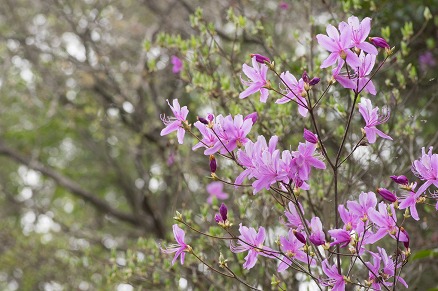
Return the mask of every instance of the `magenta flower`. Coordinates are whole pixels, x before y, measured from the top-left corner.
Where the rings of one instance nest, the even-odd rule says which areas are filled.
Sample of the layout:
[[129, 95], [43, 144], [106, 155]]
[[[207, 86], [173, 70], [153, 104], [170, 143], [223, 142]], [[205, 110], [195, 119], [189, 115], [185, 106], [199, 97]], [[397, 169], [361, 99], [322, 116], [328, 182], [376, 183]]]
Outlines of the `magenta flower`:
[[380, 37], [370, 37], [369, 40], [376, 46], [381, 48], [390, 49], [390, 46], [384, 38]]
[[222, 223], [224, 226], [227, 220], [227, 216], [228, 212], [227, 206], [223, 203], [222, 203], [219, 209], [219, 213], [216, 213], [215, 216], [215, 221], [218, 223]]
[[399, 205], [399, 209], [405, 209], [409, 207], [410, 213], [412, 217], [413, 218], [418, 221], [419, 217], [418, 212], [416, 208], [417, 199], [421, 196], [422, 193], [418, 191], [416, 194], [414, 190], [416, 186], [416, 183], [413, 183], [410, 188], [411, 190], [406, 193], [408, 194], [403, 195], [403, 197], [399, 199], [400, 203]]
[[252, 62], [253, 68], [243, 63], [242, 69], [245, 74], [251, 81], [246, 81], [241, 78], [242, 85], [248, 86], [249, 87], [239, 94], [239, 99], [243, 99], [257, 92], [261, 92], [260, 102], [266, 103], [269, 93], [268, 89], [264, 88], [268, 83], [266, 78], [268, 67], [264, 64], [259, 64], [255, 56], [252, 57]]
[[282, 272], [288, 268], [292, 265], [292, 260], [296, 259], [297, 260], [302, 262], [306, 264], [310, 263], [310, 265], [315, 265], [315, 260], [307, 255], [302, 249], [304, 244], [297, 239], [292, 230], [289, 230], [287, 237], [280, 237], [281, 249], [286, 255], [281, 258], [280, 263], [277, 270], [278, 272]]
[[419, 159], [414, 161], [411, 169], [414, 174], [420, 179], [426, 181], [417, 191], [418, 196], [427, 190], [427, 188], [433, 185], [438, 188], [438, 154], [432, 154], [433, 147], [429, 147], [429, 152], [426, 154], [424, 146], [422, 149], [422, 155]]
[[306, 143], [299, 143], [298, 150], [293, 152], [292, 168], [294, 169], [300, 179], [304, 181], [308, 181], [311, 170], [311, 166], [312, 167], [320, 169], [325, 169], [326, 167], [325, 163], [319, 159], [315, 157], [316, 144], [311, 143], [306, 141]]
[[397, 196], [395, 194], [388, 190], [384, 188], [378, 188], [377, 191], [384, 199], [392, 203], [396, 201], [397, 201]]
[[322, 228], [322, 224], [320, 218], [318, 217], [313, 217], [311, 220], [310, 224], [311, 232], [309, 239], [313, 244], [317, 246], [321, 245], [325, 243], [325, 235]]
[[356, 67], [360, 66], [360, 61], [356, 54], [350, 50], [354, 45], [352, 42], [352, 33], [351, 29], [341, 29], [341, 34], [334, 26], [329, 24], [326, 29], [328, 35], [319, 34], [316, 36], [318, 43], [326, 49], [331, 52], [331, 53], [327, 59], [322, 62], [321, 68], [326, 68], [333, 65], [338, 62], [342, 66], [345, 61], [352, 67]]
[[303, 136], [305, 140], [311, 143], [316, 144], [318, 143], [318, 139], [317, 135], [312, 132], [311, 131], [306, 129], [305, 127], [304, 130]]
[[394, 175], [389, 177], [396, 183], [402, 185], [408, 185], [409, 183], [409, 181], [406, 176], [402, 175], [400, 175], [398, 176]]
[[377, 49], [371, 44], [366, 41], [371, 29], [371, 18], [367, 17], [360, 22], [356, 16], [352, 16], [348, 18], [348, 27], [346, 25], [345, 28], [349, 28], [352, 30], [352, 41], [354, 46], [368, 53], [373, 55], [377, 55], [378, 53]]
[[182, 70], [183, 66], [183, 62], [176, 56], [172, 56], [171, 58], [171, 62], [173, 66], [172, 68], [172, 72], [175, 74], [177, 74]]
[[347, 204], [348, 208], [352, 214], [356, 215], [361, 219], [365, 219], [369, 217], [369, 210], [375, 208], [377, 204], [377, 200], [376, 196], [374, 192], [362, 192], [359, 196], [359, 202], [353, 201], [348, 201]]
[[324, 274], [329, 278], [322, 282], [323, 285], [332, 287], [332, 291], [344, 291], [345, 289], [345, 284], [344, 277], [340, 274], [339, 273], [335, 264], [331, 267], [326, 259], [322, 263], [322, 267]]
[[163, 115], [161, 119], [166, 126], [161, 132], [160, 135], [163, 136], [175, 131], [177, 131], [177, 136], [179, 144], [183, 144], [184, 137], [185, 133], [184, 124], [187, 124], [186, 118], [189, 112], [186, 105], [181, 108], [179, 103], [177, 99], [173, 99], [173, 106], [166, 100], [170, 107], [174, 115], [174, 118], [167, 118]]
[[[373, 264], [367, 261], [366, 265], [370, 271], [369, 272], [369, 281], [371, 281], [373, 290], [382, 290], [381, 285], [382, 284], [388, 287], [393, 285], [393, 281], [390, 277], [394, 277], [395, 273], [395, 264], [392, 258], [388, 256], [384, 248], [377, 247], [379, 254], [370, 252], [373, 258]], [[396, 276], [396, 279], [408, 289], [408, 286], [404, 279], [399, 276]], [[400, 269], [402, 262], [397, 263], [397, 269]], [[384, 265], [381, 268], [381, 263]]]
[[207, 203], [211, 204], [213, 200], [213, 197], [215, 197], [219, 200], [223, 200], [228, 199], [229, 195], [227, 193], [223, 192], [223, 183], [219, 181], [215, 181], [207, 185], [206, 189], [209, 194], [209, 196], [207, 200]]
[[365, 98], [361, 98], [361, 103], [359, 103], [359, 111], [364, 119], [366, 124], [364, 128], [368, 142], [371, 144], [375, 143], [376, 139], [376, 135], [378, 135], [382, 138], [392, 140], [392, 138], [376, 128], [376, 126], [385, 123], [390, 117], [389, 113], [383, 116], [379, 116], [378, 112], [380, 111], [378, 107], [373, 108], [370, 100]]
[[328, 232], [330, 235], [334, 240], [334, 241], [330, 243], [330, 246], [338, 245], [339, 244], [341, 248], [345, 247], [349, 245], [351, 239], [350, 232], [343, 229], [332, 229], [334, 230], [329, 230]]
[[265, 238], [265, 231], [264, 227], [260, 227], [257, 234], [255, 229], [251, 227], [249, 228], [240, 224], [239, 229], [240, 234], [237, 246], [232, 243], [230, 244], [230, 248], [233, 253], [240, 253], [248, 250], [248, 254], [245, 258], [245, 262], [243, 265], [243, 269], [250, 269], [256, 265], [258, 254], [269, 258], [275, 257], [271, 254], [276, 251], [264, 246], [263, 245]]
[[173, 231], [175, 239], [177, 243], [177, 245], [173, 245], [170, 247], [165, 249], [161, 249], [162, 252], [166, 254], [172, 253], [176, 252], [176, 253], [172, 261], [173, 266], [176, 261], [179, 255], [181, 264], [184, 264], [185, 252], [189, 252], [191, 251], [191, 247], [185, 243], [185, 232], [180, 228], [179, 228], [177, 224], [173, 224]]
[[304, 117], [306, 116], [308, 111], [307, 107], [307, 103], [305, 97], [307, 93], [304, 87], [305, 83], [302, 77], [299, 81], [288, 71], [281, 73], [280, 78], [285, 83], [287, 87], [287, 91], [286, 96], [281, 98], [276, 101], [277, 104], [283, 104], [288, 102], [292, 100], [296, 101], [298, 105], [298, 110], [300, 114]]
[[378, 230], [373, 236], [369, 238], [368, 243], [374, 243], [381, 239], [388, 234], [396, 240], [398, 235], [398, 240], [404, 242], [408, 241], [408, 238], [405, 233], [401, 231], [398, 227], [396, 223], [397, 219], [395, 211], [393, 204], [390, 205], [390, 213], [388, 213], [387, 204], [381, 201], [378, 206], [379, 211], [372, 209], [369, 210], [369, 217], [372, 222], [377, 226]]

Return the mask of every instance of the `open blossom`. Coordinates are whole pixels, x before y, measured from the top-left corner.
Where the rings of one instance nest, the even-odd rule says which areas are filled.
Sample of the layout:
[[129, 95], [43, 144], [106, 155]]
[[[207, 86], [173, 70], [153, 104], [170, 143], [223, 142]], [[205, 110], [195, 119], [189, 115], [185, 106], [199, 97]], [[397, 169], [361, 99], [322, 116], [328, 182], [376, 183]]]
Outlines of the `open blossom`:
[[340, 274], [339, 273], [335, 263], [331, 267], [326, 259], [322, 263], [322, 267], [324, 274], [329, 278], [325, 280], [320, 280], [323, 285], [332, 287], [332, 291], [344, 291], [345, 289], [345, 282], [344, 277]]
[[407, 242], [408, 238], [405, 233], [401, 231], [397, 224], [397, 218], [393, 204], [390, 205], [390, 211], [388, 214], [387, 203], [381, 202], [378, 206], [378, 212], [374, 209], [369, 209], [369, 217], [372, 222], [376, 225], [378, 229], [374, 235], [369, 239], [368, 243], [374, 243], [381, 239], [388, 234], [396, 240], [398, 236], [398, 241]]
[[419, 159], [414, 161], [411, 169], [414, 174], [420, 179], [426, 182], [417, 190], [417, 194], [421, 195], [423, 193], [432, 185], [438, 188], [438, 154], [432, 154], [433, 148], [434, 147], [430, 147], [428, 153], [426, 154], [424, 146], [422, 149], [422, 155]]
[[277, 104], [283, 104], [288, 102], [292, 100], [296, 101], [298, 104], [298, 110], [300, 114], [304, 117], [306, 116], [308, 111], [307, 106], [307, 102], [305, 98], [307, 94], [305, 87], [305, 83], [303, 79], [298, 80], [288, 71], [281, 73], [280, 77], [286, 85], [287, 88], [285, 96], [281, 98], [276, 101]]
[[267, 257], [273, 257], [272, 252], [276, 253], [275, 251], [263, 245], [265, 238], [265, 231], [264, 227], [260, 227], [258, 232], [252, 227], [249, 228], [240, 224], [239, 229], [240, 234], [239, 239], [237, 242], [237, 246], [232, 243], [230, 244], [230, 248], [232, 252], [237, 253], [248, 251], [248, 254], [245, 258], [245, 262], [243, 265], [243, 269], [250, 269], [256, 265], [258, 254]]
[[264, 88], [267, 84], [267, 73], [268, 67], [264, 64], [259, 64], [255, 55], [252, 58], [252, 62], [253, 68], [243, 63], [242, 69], [244, 73], [251, 81], [246, 81], [241, 78], [242, 85], [249, 86], [244, 91], [240, 93], [239, 98], [242, 99], [247, 97], [259, 91], [261, 95], [260, 100], [261, 102], [266, 103], [269, 93], [268, 89]]
[[286, 255], [281, 258], [280, 263], [278, 267], [278, 272], [282, 272], [288, 268], [292, 265], [292, 260], [297, 260], [302, 262], [306, 264], [310, 263], [310, 265], [315, 265], [315, 259], [308, 256], [302, 249], [304, 244], [297, 239], [292, 230], [289, 230], [287, 237], [280, 237], [281, 249]]
[[308, 180], [311, 171], [311, 167], [321, 169], [325, 169], [326, 167], [325, 163], [319, 159], [315, 156], [316, 144], [311, 143], [306, 141], [306, 143], [300, 143], [298, 147], [298, 151], [294, 151], [292, 154], [293, 158], [292, 163], [292, 168], [296, 171], [297, 175], [300, 179], [304, 181]]
[[[290, 201], [288, 205], [288, 209], [285, 210], [285, 215], [288, 221], [284, 224], [290, 228], [292, 228], [298, 230], [298, 231], [303, 229], [304, 227], [302, 220], [299, 214], [296, 206]], [[300, 202], [298, 202], [298, 207], [300, 207], [300, 211], [304, 214], [304, 210]]]
[[335, 64], [336, 63], [341, 64], [341, 67], [346, 61], [351, 67], [356, 67], [360, 66], [360, 61], [356, 54], [350, 50], [354, 45], [352, 42], [352, 29], [340, 29], [340, 33], [334, 26], [329, 24], [326, 29], [328, 35], [319, 34], [316, 36], [318, 43], [326, 49], [331, 52], [328, 58], [322, 62], [321, 68], [326, 68]]
[[383, 116], [379, 116], [378, 112], [380, 108], [376, 107], [373, 108], [370, 100], [366, 98], [361, 98], [361, 103], [359, 103], [359, 111], [364, 119], [366, 124], [364, 128], [369, 144], [375, 143], [376, 139], [376, 134], [383, 138], [387, 139], [392, 140], [392, 138], [375, 127], [378, 125], [385, 123], [389, 118], [389, 113]]
[[352, 16], [348, 18], [348, 24], [344, 23], [346, 22], [341, 23], [345, 26], [342, 27], [346, 29], [351, 29], [352, 33], [352, 37], [351, 37], [353, 45], [357, 48], [362, 50], [370, 54], [377, 55], [378, 53], [377, 49], [373, 45], [366, 41], [371, 29], [371, 18], [367, 17], [360, 21], [357, 16]]
[[330, 243], [330, 246], [338, 245], [339, 244], [341, 248], [345, 247], [349, 245], [351, 239], [350, 232], [343, 229], [334, 229], [328, 231], [330, 235], [334, 240], [334, 241]]
[[168, 248], [162, 249], [161, 250], [162, 252], [167, 254], [176, 252], [176, 253], [172, 261], [173, 266], [177, 259], [180, 255], [180, 261], [183, 265], [185, 256], [185, 252], [189, 252], [191, 249], [191, 247], [185, 243], [185, 232], [180, 228], [179, 228], [177, 224], [173, 224], [173, 231], [175, 239], [177, 243], [177, 245], [173, 245]]
[[211, 204], [213, 200], [213, 197], [215, 197], [219, 200], [223, 200], [228, 199], [229, 195], [227, 193], [223, 192], [223, 183], [219, 181], [215, 181], [207, 185], [206, 189], [209, 194], [209, 196], [207, 200], [207, 203]]
[[181, 108], [179, 103], [177, 99], [173, 99], [173, 106], [166, 100], [170, 107], [174, 115], [174, 118], [167, 118], [163, 115], [161, 118], [166, 127], [161, 131], [160, 135], [163, 136], [175, 131], [177, 131], [177, 136], [179, 144], [183, 144], [185, 133], [184, 124], [187, 123], [186, 119], [189, 112], [186, 105]]

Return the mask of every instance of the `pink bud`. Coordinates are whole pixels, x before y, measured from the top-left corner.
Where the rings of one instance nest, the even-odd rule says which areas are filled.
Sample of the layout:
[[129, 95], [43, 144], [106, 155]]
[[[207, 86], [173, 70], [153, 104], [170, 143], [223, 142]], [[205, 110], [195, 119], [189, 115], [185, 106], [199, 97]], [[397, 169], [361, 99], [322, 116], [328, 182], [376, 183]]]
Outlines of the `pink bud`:
[[258, 118], [258, 116], [257, 112], [252, 112], [254, 113], [249, 114], [243, 118], [245, 119], [243, 120], [250, 119], [251, 119], [253, 123], [254, 124], [255, 124]]
[[226, 221], [227, 219], [227, 214], [228, 210], [226, 205], [223, 203], [222, 203], [219, 209], [220, 214], [223, 221]]
[[295, 236], [298, 240], [304, 244], [306, 244], [306, 239], [303, 234], [295, 230], [293, 230], [293, 232]]
[[312, 234], [309, 238], [309, 239], [311, 242], [312, 243], [316, 246], [322, 245], [326, 242], [324, 240], [320, 240], [322, 239], [318, 236], [312, 236]]
[[210, 162], [210, 169], [211, 173], [215, 173], [217, 169], [217, 163], [215, 157], [212, 155], [211, 154], [209, 158]]
[[390, 47], [386, 40], [384, 38], [378, 37], [369, 37], [369, 39], [371, 42], [373, 44], [378, 47], [389, 49], [390, 49]]
[[403, 243], [405, 247], [405, 248], [409, 248], [410, 238], [407, 231], [403, 228], [401, 228], [401, 230], [406, 236], [408, 240], [405, 242], [403, 242]]
[[318, 143], [318, 140], [317, 135], [306, 129], [304, 129], [304, 133], [303, 136], [305, 140], [311, 143], [316, 144]]
[[384, 188], [378, 188], [377, 191], [382, 197], [383, 198], [388, 201], [392, 203], [393, 202], [397, 201], [397, 196], [395, 194], [388, 190]]
[[390, 176], [390, 177], [395, 183], [403, 185], [407, 185], [409, 182], [406, 176], [402, 175], [398, 176], [393, 175], [395, 176]]
[[250, 54], [251, 58], [255, 57], [257, 62], [264, 64], [265, 62], [269, 62], [270, 64], [270, 59], [268, 57], [258, 54]]
[[213, 121], [215, 116], [213, 115], [215, 114], [209, 113], [207, 115], [207, 120], [211, 122]]
[[320, 82], [320, 78], [316, 77], [315, 77], [311, 79], [309, 83], [310, 86], [313, 86], [319, 83]]
[[214, 218], [217, 223], [222, 222], [224, 222], [222, 219], [221, 215], [218, 213], [216, 213], [214, 217]]

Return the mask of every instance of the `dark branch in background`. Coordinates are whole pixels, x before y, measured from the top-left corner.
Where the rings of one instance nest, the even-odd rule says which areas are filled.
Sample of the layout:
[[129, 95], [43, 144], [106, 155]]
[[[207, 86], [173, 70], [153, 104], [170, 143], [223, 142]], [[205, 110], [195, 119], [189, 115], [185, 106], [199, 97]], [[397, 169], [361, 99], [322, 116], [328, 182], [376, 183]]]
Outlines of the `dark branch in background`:
[[0, 154], [28, 167], [29, 168], [39, 172], [55, 181], [60, 186], [65, 188], [76, 196], [90, 203], [98, 210], [104, 213], [120, 220], [131, 224], [135, 226], [139, 226], [143, 224], [135, 216], [125, 213], [113, 208], [107, 203], [86, 190], [80, 187], [77, 183], [62, 175], [53, 169], [31, 158], [25, 156], [15, 150], [8, 147], [2, 142], [0, 140]]

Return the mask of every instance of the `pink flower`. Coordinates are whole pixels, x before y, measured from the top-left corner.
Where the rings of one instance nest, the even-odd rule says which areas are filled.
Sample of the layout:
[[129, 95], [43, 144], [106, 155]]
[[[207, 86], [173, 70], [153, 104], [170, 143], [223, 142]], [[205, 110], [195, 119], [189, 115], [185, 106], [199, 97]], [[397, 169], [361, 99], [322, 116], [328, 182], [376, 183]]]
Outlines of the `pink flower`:
[[325, 243], [325, 235], [322, 228], [322, 224], [320, 218], [318, 217], [313, 217], [311, 220], [310, 224], [311, 232], [309, 239], [313, 244], [317, 246], [321, 245]]
[[334, 241], [330, 243], [330, 246], [338, 245], [339, 244], [341, 248], [345, 247], [349, 245], [351, 239], [350, 234], [350, 232], [343, 229], [332, 229], [334, 230], [329, 230], [328, 232], [330, 235], [334, 240]]
[[409, 207], [411, 216], [416, 220], [417, 220], [418, 222], [419, 218], [418, 212], [416, 208], [417, 199], [421, 196], [422, 193], [418, 191], [416, 194], [414, 190], [416, 186], [416, 183], [414, 183], [410, 186], [411, 190], [401, 198], [399, 199], [400, 203], [399, 205], [399, 209], [405, 209]]
[[[348, 18], [348, 28], [352, 30], [352, 41], [354, 46], [370, 54], [377, 55], [378, 53], [377, 49], [371, 44], [366, 41], [366, 39], [370, 33], [371, 25], [371, 18], [367, 17], [360, 22], [356, 16], [352, 16]], [[345, 28], [347, 28], [347, 24], [345, 22]]]
[[324, 284], [322, 285], [333, 287], [332, 291], [344, 291], [345, 289], [345, 284], [344, 277], [340, 274], [339, 273], [335, 264], [332, 266], [329, 265], [327, 260], [322, 261], [322, 267], [324, 274], [329, 278], [321, 283]]
[[398, 236], [398, 240], [404, 242], [408, 241], [408, 238], [405, 233], [401, 231], [398, 227], [396, 223], [397, 219], [395, 211], [393, 204], [390, 205], [390, 213], [388, 213], [387, 204], [382, 201], [378, 206], [379, 211], [372, 209], [369, 210], [369, 217], [372, 222], [376, 225], [378, 229], [376, 233], [368, 240], [368, 243], [374, 243], [381, 239], [388, 234], [396, 240]]
[[319, 159], [315, 157], [316, 144], [311, 143], [306, 141], [306, 143], [300, 143], [298, 147], [298, 151], [295, 151], [292, 153], [293, 157], [292, 163], [292, 167], [295, 171], [300, 179], [304, 181], [308, 181], [311, 170], [311, 166], [312, 167], [320, 169], [325, 169], [326, 167], [325, 163]]
[[173, 99], [173, 106], [166, 100], [170, 107], [174, 115], [174, 118], [167, 118], [163, 115], [161, 119], [166, 126], [160, 133], [161, 136], [167, 135], [172, 132], [177, 131], [177, 136], [179, 144], [183, 144], [184, 137], [185, 133], [184, 124], [187, 123], [186, 118], [189, 112], [186, 105], [181, 108], [179, 103], [177, 99]]
[[268, 89], [264, 88], [267, 84], [266, 78], [268, 67], [264, 64], [259, 64], [255, 56], [253, 56], [252, 61], [253, 67], [249, 67], [249, 66], [243, 63], [242, 69], [245, 74], [251, 81], [246, 81], [241, 78], [242, 85], [248, 86], [249, 87], [239, 94], [239, 99], [243, 99], [257, 92], [261, 92], [260, 102], [266, 103], [269, 94]]
[[422, 155], [419, 159], [414, 161], [411, 170], [419, 179], [427, 181], [417, 190], [417, 194], [420, 195], [428, 189], [432, 184], [436, 187], [438, 187], [438, 154], [432, 154], [433, 147], [429, 147], [429, 152], [426, 154], [424, 146], [422, 149]]
[[376, 196], [374, 192], [362, 192], [359, 196], [359, 202], [353, 201], [348, 201], [347, 204], [348, 208], [352, 214], [357, 215], [360, 219], [367, 218], [368, 218], [369, 214], [369, 210], [375, 208], [377, 204], [377, 200]]
[[191, 249], [191, 247], [185, 243], [185, 232], [180, 228], [179, 228], [177, 224], [173, 224], [173, 231], [175, 239], [177, 243], [177, 245], [173, 245], [169, 248], [163, 249], [160, 250], [164, 253], [167, 254], [176, 252], [176, 253], [172, 261], [173, 266], [176, 261], [179, 255], [181, 264], [184, 264], [185, 252], [189, 252]]
[[331, 53], [327, 59], [322, 62], [321, 68], [326, 68], [333, 65], [338, 62], [342, 66], [345, 61], [352, 67], [356, 67], [360, 66], [360, 61], [356, 54], [350, 50], [354, 45], [352, 42], [352, 29], [340, 29], [340, 33], [333, 25], [328, 25], [326, 29], [328, 35], [319, 34], [316, 36], [318, 43], [326, 49], [331, 52]]
[[294, 99], [298, 104], [298, 110], [300, 114], [304, 117], [306, 116], [308, 111], [306, 99], [304, 98], [307, 94], [304, 87], [305, 83], [302, 78], [299, 81], [288, 71], [281, 73], [280, 77], [287, 86], [287, 91], [286, 96], [281, 98], [276, 101], [277, 104], [283, 104], [288, 102]]
[[277, 271], [282, 272], [288, 268], [292, 265], [292, 260], [296, 259], [297, 260], [302, 262], [306, 264], [310, 263], [310, 265], [315, 265], [315, 259], [309, 257], [302, 249], [304, 244], [297, 239], [292, 230], [289, 230], [287, 237], [280, 237], [281, 248], [286, 255], [287, 256], [283, 256], [278, 267]]
[[223, 200], [228, 199], [229, 195], [227, 193], [223, 192], [223, 183], [219, 181], [215, 181], [207, 185], [206, 189], [209, 194], [209, 196], [207, 200], [207, 203], [211, 204], [213, 200], [213, 197], [215, 197], [219, 200]]
[[171, 62], [173, 66], [172, 68], [172, 72], [175, 74], [177, 74], [182, 70], [183, 66], [183, 62], [176, 56], [172, 56], [171, 58]]
[[240, 253], [248, 250], [248, 254], [245, 258], [245, 262], [243, 265], [243, 269], [250, 269], [256, 265], [258, 255], [272, 258], [273, 256], [271, 252], [276, 252], [268, 247], [263, 246], [265, 238], [265, 231], [264, 227], [259, 227], [258, 234], [255, 229], [251, 227], [249, 228], [240, 224], [239, 229], [240, 234], [237, 246], [232, 243], [230, 244], [230, 248], [233, 253]]
[[392, 140], [392, 138], [376, 128], [376, 126], [385, 123], [390, 117], [389, 113], [383, 116], [379, 116], [378, 112], [380, 111], [378, 107], [373, 108], [370, 100], [365, 98], [361, 98], [361, 103], [359, 103], [359, 111], [363, 117], [365, 121], [366, 125], [364, 128], [368, 142], [371, 144], [375, 143], [376, 139], [376, 134], [383, 138], [387, 139]]

